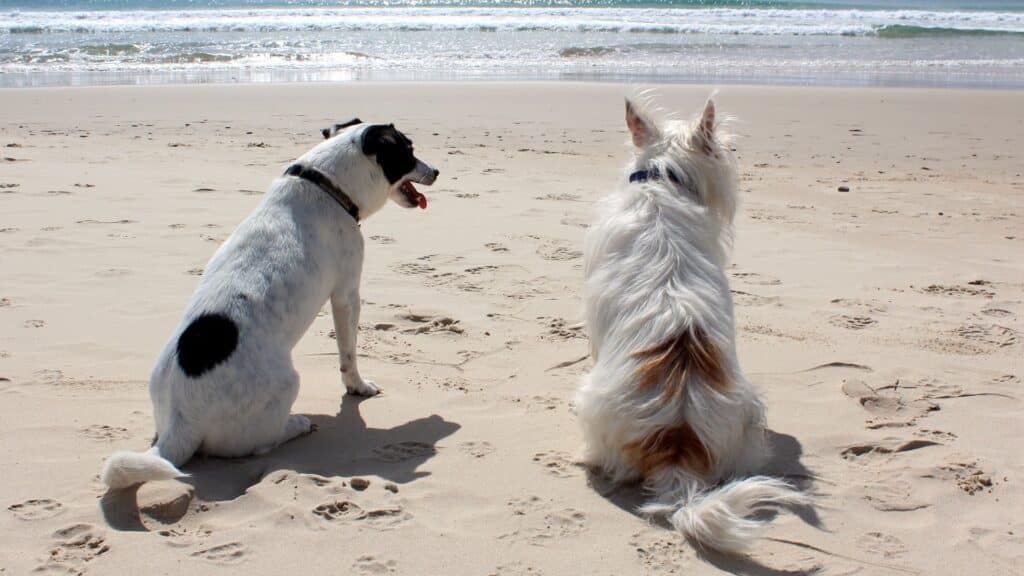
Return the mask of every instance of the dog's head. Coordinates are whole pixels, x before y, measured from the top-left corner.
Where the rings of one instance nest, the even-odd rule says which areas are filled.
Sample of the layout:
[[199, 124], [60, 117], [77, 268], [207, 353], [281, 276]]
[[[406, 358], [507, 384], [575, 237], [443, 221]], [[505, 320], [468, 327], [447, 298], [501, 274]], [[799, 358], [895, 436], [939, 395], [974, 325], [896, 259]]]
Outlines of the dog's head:
[[630, 171], [656, 169], [669, 175], [668, 182], [679, 189], [679, 193], [689, 195], [705, 206], [727, 226], [731, 225], [736, 209], [736, 167], [728, 136], [722, 134], [716, 120], [715, 104], [710, 98], [700, 113], [689, 121], [672, 120], [656, 122], [644, 106], [635, 100], [626, 99], [626, 121], [636, 153]]
[[432, 185], [440, 172], [415, 156], [412, 141], [391, 124], [366, 124], [357, 118], [347, 122], [335, 124], [321, 131], [326, 140], [304, 156], [311, 165], [327, 172], [357, 205], [363, 218], [379, 210], [389, 198], [406, 208], [426, 208], [428, 199], [416, 189], [415, 184]]

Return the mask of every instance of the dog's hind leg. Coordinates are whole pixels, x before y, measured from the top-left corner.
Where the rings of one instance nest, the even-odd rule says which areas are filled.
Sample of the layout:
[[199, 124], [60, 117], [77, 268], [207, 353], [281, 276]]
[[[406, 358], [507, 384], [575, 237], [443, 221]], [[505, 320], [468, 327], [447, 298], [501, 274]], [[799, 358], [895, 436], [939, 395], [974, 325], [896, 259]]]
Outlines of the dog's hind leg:
[[314, 428], [308, 417], [296, 414], [292, 414], [288, 418], [281, 436], [273, 443], [259, 447], [253, 453], [257, 455], [263, 454], [295, 438], [312, 432]]
[[372, 396], [378, 394], [380, 389], [374, 382], [364, 380], [358, 372], [356, 343], [360, 310], [360, 303], [358, 294], [333, 294], [331, 300], [333, 317], [343, 383], [350, 394], [365, 396]]
[[185, 420], [181, 414], [176, 409], [170, 417], [166, 431], [159, 432], [153, 446], [161, 457], [170, 462], [175, 466], [179, 467], [189, 460], [199, 448], [202, 442], [201, 432]]

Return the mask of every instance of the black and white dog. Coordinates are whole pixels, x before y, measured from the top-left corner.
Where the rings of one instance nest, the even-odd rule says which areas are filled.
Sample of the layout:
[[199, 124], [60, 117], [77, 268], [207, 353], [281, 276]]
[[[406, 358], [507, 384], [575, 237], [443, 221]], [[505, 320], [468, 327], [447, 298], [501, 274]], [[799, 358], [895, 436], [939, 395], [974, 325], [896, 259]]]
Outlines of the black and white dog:
[[356, 339], [360, 307], [359, 288], [364, 246], [358, 222], [381, 209], [389, 198], [406, 208], [426, 207], [426, 199], [412, 184], [432, 185], [439, 171], [414, 156], [412, 142], [392, 125], [366, 124], [355, 120], [323, 130], [326, 140], [299, 158], [270, 188], [263, 202], [234, 232], [212, 257], [179, 325], [158, 360], [149, 380], [157, 433], [155, 445], [145, 453], [117, 452], [108, 459], [101, 478], [109, 488], [121, 488], [142, 482], [184, 475], [177, 469], [197, 452], [229, 458], [262, 453], [311, 430], [309, 418], [289, 413], [299, 389], [299, 376], [292, 363], [291, 352], [326, 300], [331, 301], [343, 382], [349, 393], [370, 396], [380, 391], [375, 382], [364, 380], [357, 369]]

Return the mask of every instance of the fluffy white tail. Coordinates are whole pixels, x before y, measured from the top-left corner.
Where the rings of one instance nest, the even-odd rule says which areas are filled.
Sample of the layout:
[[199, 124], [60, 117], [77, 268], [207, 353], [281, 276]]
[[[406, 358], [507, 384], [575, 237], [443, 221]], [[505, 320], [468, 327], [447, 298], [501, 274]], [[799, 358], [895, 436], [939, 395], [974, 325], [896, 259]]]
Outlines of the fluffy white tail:
[[736, 554], [746, 551], [757, 538], [768, 521], [749, 518], [753, 513], [772, 505], [804, 505], [808, 503], [807, 497], [794, 489], [784, 481], [763, 476], [757, 476], [731, 482], [708, 492], [692, 492], [674, 504], [656, 502], [645, 505], [640, 511], [650, 514], [664, 515], [673, 526], [698, 547]]
[[169, 479], [188, 475], [179, 470], [169, 461], [160, 456], [158, 447], [154, 446], [146, 452], [137, 452], [121, 451], [110, 456], [106, 462], [102, 475], [102, 481], [111, 489], [118, 489], [149, 481]]

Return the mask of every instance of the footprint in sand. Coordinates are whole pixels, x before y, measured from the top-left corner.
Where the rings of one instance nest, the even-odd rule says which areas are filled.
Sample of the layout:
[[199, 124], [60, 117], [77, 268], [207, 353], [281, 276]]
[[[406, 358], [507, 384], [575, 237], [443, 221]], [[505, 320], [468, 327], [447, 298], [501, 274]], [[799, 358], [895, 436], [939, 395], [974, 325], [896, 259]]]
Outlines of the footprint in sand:
[[849, 461], [862, 461], [880, 456], [890, 455], [913, 451], [927, 447], [941, 445], [936, 441], [922, 439], [916, 439], [904, 441], [896, 439], [887, 439], [880, 442], [869, 442], [850, 446], [840, 452], [842, 458]]
[[392, 244], [396, 241], [392, 237], [384, 235], [374, 235], [369, 237], [370, 239], [381, 244]]
[[538, 316], [537, 319], [544, 328], [544, 332], [541, 337], [548, 340], [563, 341], [586, 337], [583, 331], [583, 323], [569, 324], [564, 318], [554, 317]]
[[862, 315], [879, 314], [884, 314], [888, 309], [886, 305], [872, 300], [851, 299], [843, 298], [830, 299], [830, 303], [861, 313]]
[[834, 326], [851, 330], [862, 330], [878, 323], [874, 318], [867, 316], [855, 316], [842, 314], [831, 317], [829, 323]]
[[732, 277], [737, 279], [744, 283], [754, 285], [777, 285], [781, 284], [781, 280], [769, 277], [753, 272], [733, 272]]
[[7, 298], [0, 298], [0, 308], [7, 307], [11, 305], [11, 300]]
[[571, 458], [567, 453], [560, 451], [546, 451], [537, 453], [533, 457], [533, 461], [540, 465], [548, 474], [560, 478], [567, 478], [579, 475], [578, 467], [572, 462]]
[[553, 395], [534, 395], [525, 400], [527, 411], [547, 411], [554, 410], [561, 406], [563, 402], [561, 398]]
[[991, 298], [995, 296], [995, 292], [973, 286], [945, 285], [933, 284], [918, 290], [922, 293], [946, 296], [969, 296]]
[[734, 303], [739, 306], [780, 306], [779, 298], [775, 297], [768, 297], [743, 291], [731, 290], [733, 297]]
[[879, 532], [869, 532], [864, 534], [857, 539], [857, 543], [858, 547], [866, 552], [878, 555], [888, 559], [894, 559], [906, 553], [908, 549], [904, 543], [898, 538], [892, 535]]
[[352, 568], [357, 574], [364, 575], [373, 575], [390, 574], [396, 572], [397, 568], [397, 564], [394, 560], [378, 558], [372, 555], [362, 555], [353, 563]]
[[534, 495], [521, 498], [515, 498], [508, 500], [506, 504], [511, 510], [513, 515], [521, 516], [536, 512], [546, 507], [548, 502], [541, 497]]
[[102, 530], [93, 525], [84, 523], [80, 523], [67, 526], [56, 531], [52, 535], [56, 542], [54, 546], [49, 549], [47, 559], [37, 567], [35, 571], [45, 573], [84, 574], [88, 564], [110, 550]]
[[531, 544], [541, 546], [554, 543], [563, 538], [579, 535], [586, 530], [586, 515], [581, 511], [571, 508], [566, 508], [545, 515], [543, 519], [543, 526], [534, 528], [529, 531], [528, 539]]
[[509, 252], [509, 248], [504, 245], [500, 243], [496, 243], [492, 242], [493, 243], [486, 243], [484, 246], [493, 252]]
[[1002, 374], [991, 379], [990, 382], [994, 384], [1019, 384], [1020, 378], [1013, 374]]
[[571, 201], [575, 202], [580, 200], [580, 196], [576, 194], [566, 193], [548, 193], [541, 196], [538, 196], [533, 199], [538, 200], [563, 201]]
[[932, 504], [922, 499], [918, 495], [920, 491], [912, 487], [910, 483], [897, 477], [889, 477], [866, 482], [862, 487], [854, 489], [854, 493], [858, 495], [876, 510], [884, 512], [910, 512], [930, 507]]
[[939, 468], [942, 473], [941, 476], [952, 476], [952, 480], [960, 490], [970, 495], [974, 495], [979, 492], [984, 491], [991, 491], [993, 484], [991, 477], [983, 472], [975, 463], [951, 463], [953, 464], [944, 465]]
[[1012, 311], [1001, 308], [993, 308], [986, 308], [982, 309], [980, 313], [986, 316], [994, 318], [1010, 318], [1016, 316]]
[[542, 258], [549, 261], [568, 261], [581, 258], [584, 254], [580, 250], [573, 248], [571, 244], [562, 240], [549, 240], [539, 245], [535, 252]]
[[969, 324], [957, 328], [953, 332], [956, 336], [977, 344], [987, 351], [992, 351], [1017, 345], [1020, 341], [1018, 333], [1011, 328], [994, 324]]
[[46, 326], [46, 322], [44, 320], [36, 319], [31, 319], [24, 322], [24, 328], [41, 328]]
[[912, 386], [900, 386], [898, 381], [892, 385], [874, 388], [861, 379], [843, 379], [842, 390], [845, 395], [858, 401], [863, 408], [874, 417], [867, 422], [867, 428], [872, 429], [909, 427], [917, 424], [918, 420], [939, 409], [938, 405], [932, 402], [934, 386], [921, 381]]
[[427, 264], [416, 262], [409, 262], [394, 265], [390, 268], [396, 272], [403, 275], [421, 275], [436, 271], [437, 269]]
[[487, 441], [467, 441], [459, 444], [459, 450], [464, 453], [474, 458], [482, 458], [487, 456], [494, 452], [495, 448]]
[[692, 571], [692, 565], [696, 560], [692, 547], [680, 545], [680, 537], [674, 533], [666, 534], [665, 530], [646, 529], [633, 535], [629, 541], [629, 547], [634, 550], [638, 561], [643, 568], [645, 574], [662, 574], [669, 575], [684, 574]]
[[64, 510], [63, 506], [59, 501], [48, 498], [32, 499], [26, 500], [20, 503], [10, 505], [7, 509], [15, 516], [20, 519], [29, 521], [47, 519], [55, 516], [59, 514]]
[[927, 429], [914, 430], [914, 434], [919, 437], [933, 440], [937, 442], [941, 441], [948, 442], [956, 440], [959, 437], [954, 433], [946, 431]]
[[[403, 333], [409, 334], [442, 333], [462, 334], [465, 332], [464, 328], [460, 325], [459, 321], [446, 316], [434, 316], [411, 313], [412, 312], [398, 316], [399, 318], [411, 321], [418, 325], [400, 330]], [[387, 330], [387, 324], [384, 324], [384, 330]]]
[[196, 558], [220, 565], [233, 565], [242, 563], [247, 559], [249, 552], [248, 547], [239, 542], [229, 542], [224, 544], [206, 547], [191, 553], [190, 556]]
[[312, 514], [332, 524], [358, 522], [380, 531], [386, 531], [394, 529], [408, 522], [413, 517], [401, 507], [396, 505], [382, 508], [366, 509], [352, 501], [343, 500], [327, 502], [319, 505], [313, 509]]
[[100, 441], [108, 441], [128, 439], [130, 436], [128, 429], [121, 427], [115, 427], [107, 425], [101, 425], [95, 424], [78, 429], [78, 432], [80, 436], [93, 440]]
[[543, 572], [533, 567], [518, 561], [502, 564], [498, 566], [492, 571], [487, 573], [487, 576], [544, 576]]
[[590, 223], [588, 219], [581, 217], [567, 217], [560, 220], [560, 224], [571, 227], [586, 229], [590, 227]]
[[110, 220], [83, 219], [75, 222], [81, 224], [132, 224], [137, 221], [128, 219]]
[[389, 463], [395, 463], [413, 459], [430, 457], [436, 455], [436, 450], [434, 446], [427, 443], [411, 441], [389, 444], [373, 449], [372, 453], [377, 460]]
[[318, 505], [313, 510], [313, 514], [329, 522], [345, 522], [362, 519], [366, 517], [366, 512], [358, 504], [348, 501], [336, 501]]

